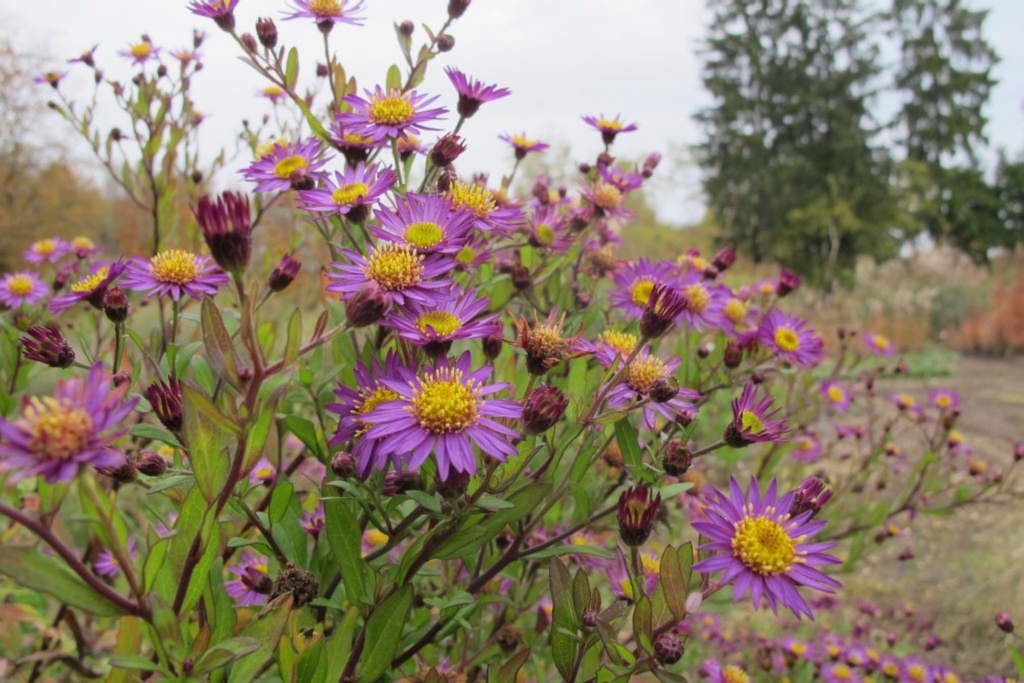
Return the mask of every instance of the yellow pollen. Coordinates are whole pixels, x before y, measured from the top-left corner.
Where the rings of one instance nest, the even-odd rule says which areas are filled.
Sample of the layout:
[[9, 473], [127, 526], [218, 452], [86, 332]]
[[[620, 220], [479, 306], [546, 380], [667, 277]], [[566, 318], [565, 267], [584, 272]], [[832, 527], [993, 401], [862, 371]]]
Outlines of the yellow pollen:
[[406, 229], [404, 237], [406, 242], [422, 249], [428, 249], [436, 245], [444, 239], [444, 232], [438, 224], [431, 222], [424, 221], [411, 224]]
[[620, 355], [624, 357], [628, 357], [635, 347], [638, 340], [636, 335], [631, 334], [615, 330], [608, 330], [601, 334], [599, 339], [616, 351]]
[[958, 444], [963, 441], [963, 436], [959, 431], [955, 430], [951, 430], [948, 435], [947, 438], [950, 443]]
[[773, 283], [765, 281], [761, 283], [759, 287], [759, 291], [763, 294], [770, 294], [774, 292], [774, 287]]
[[34, 289], [34, 285], [32, 280], [27, 274], [16, 274], [7, 282], [7, 288], [9, 293], [14, 296], [23, 297], [32, 293]]
[[759, 434], [765, 429], [760, 418], [752, 412], [748, 411], [743, 411], [741, 414], [741, 425], [746, 432], [753, 434]]
[[538, 226], [535, 231], [535, 234], [537, 241], [544, 245], [550, 245], [554, 240], [555, 235], [552, 227], [546, 223]]
[[537, 142], [536, 140], [532, 140], [521, 136], [516, 135], [511, 138], [513, 146], [517, 148], [527, 149], [535, 145]]
[[[357, 404], [356, 412], [362, 415], [367, 413], [384, 402], [396, 399], [400, 396], [391, 389], [379, 385], [367, 396], [364, 391], [360, 391], [361, 404]], [[356, 435], [360, 436], [370, 428], [371, 424], [365, 424], [357, 430]]]
[[71, 240], [72, 247], [77, 251], [88, 251], [95, 248], [94, 242], [90, 239], [82, 235]]
[[722, 669], [722, 679], [723, 683], [749, 683], [750, 680], [748, 675], [740, 668], [734, 665], [728, 665]]
[[263, 94], [269, 98], [273, 98], [278, 97], [284, 94], [284, 90], [280, 87], [275, 85], [271, 85], [263, 88]]
[[199, 270], [196, 264], [196, 255], [180, 249], [172, 249], [161, 252], [152, 258], [150, 264], [150, 273], [158, 282], [181, 285], [188, 284], [196, 280], [199, 274]]
[[897, 396], [899, 404], [903, 406], [908, 408], [916, 406], [916, 400], [911, 396], [907, 394], [901, 394]]
[[264, 158], [273, 153], [279, 147], [283, 149], [287, 147], [290, 143], [289, 139], [283, 136], [261, 142], [257, 145], [254, 152], [255, 158], [260, 159]]
[[936, 398], [936, 404], [940, 407], [946, 408], [952, 406], [952, 399], [947, 395], [941, 395]]
[[363, 135], [356, 133], [345, 133], [343, 136], [343, 140], [346, 145], [353, 146], [368, 146], [372, 144], [373, 140], [370, 136]]
[[916, 682], [923, 683], [926, 681], [926, 672], [923, 666], [917, 664], [913, 664], [907, 667], [907, 674], [910, 679]]
[[308, 7], [309, 11], [316, 16], [321, 18], [336, 17], [342, 15], [342, 8], [338, 0], [310, 0]]
[[619, 120], [611, 120], [603, 118], [598, 118], [597, 120], [598, 128], [603, 130], [618, 131], [622, 129], [623, 125]]
[[845, 394], [842, 389], [834, 385], [830, 386], [827, 393], [830, 400], [837, 403], [843, 402], [845, 398]]
[[388, 242], [373, 248], [366, 265], [363, 270], [366, 277], [376, 282], [387, 291], [402, 290], [416, 285], [421, 281], [423, 271], [422, 256], [418, 254], [412, 246]]
[[899, 669], [898, 665], [892, 662], [884, 664], [883, 671], [887, 676], [893, 677], [897, 677], [899, 673]]
[[792, 352], [798, 350], [800, 346], [800, 341], [798, 336], [791, 328], [781, 327], [775, 332], [774, 339], [775, 344], [784, 352]]
[[332, 192], [331, 198], [334, 203], [343, 206], [354, 204], [360, 197], [364, 197], [368, 194], [369, 190], [368, 186], [364, 183], [360, 182], [352, 182], [340, 186]]
[[562, 337], [560, 324], [553, 326], [542, 324], [534, 327], [529, 334], [530, 339], [528, 351], [530, 355], [561, 359], [566, 353], [568, 349], [568, 341]]
[[641, 557], [641, 564], [645, 574], [658, 574], [660, 571], [660, 561], [657, 556], [645, 555]]
[[802, 643], [795, 642], [790, 645], [790, 651], [794, 654], [799, 655], [804, 655], [807, 651], [807, 646]]
[[631, 288], [631, 298], [634, 304], [640, 307], [645, 307], [650, 298], [655, 283], [647, 279], [638, 279], [633, 284]]
[[889, 340], [885, 337], [881, 335], [874, 335], [873, 340], [873, 344], [878, 348], [883, 350], [887, 350], [891, 344]]
[[841, 681], [852, 680], [852, 673], [849, 667], [844, 664], [837, 664], [832, 670], [832, 676]]
[[364, 540], [370, 547], [376, 547], [384, 544], [388, 542], [389, 538], [386, 534], [376, 529], [370, 529], [364, 533]]
[[421, 379], [421, 388], [415, 389], [410, 409], [420, 425], [432, 434], [444, 434], [460, 432], [475, 423], [478, 417], [478, 389], [473, 381], [465, 382], [462, 371], [449, 368], [438, 368], [433, 375]]
[[26, 407], [19, 423], [30, 435], [27, 448], [37, 455], [56, 460], [66, 460], [80, 453], [88, 444], [92, 435], [93, 423], [89, 414], [84, 410], [70, 406], [67, 402], [61, 402], [51, 396], [43, 398], [32, 398]]
[[34, 243], [31, 250], [37, 254], [45, 256], [54, 253], [56, 249], [56, 242], [52, 239], [44, 239]]
[[734, 298], [730, 298], [724, 307], [723, 312], [727, 319], [734, 324], [738, 324], [745, 319], [747, 312], [747, 307], [741, 300]]
[[151, 43], [144, 41], [143, 42], [131, 45], [129, 51], [133, 58], [139, 59], [143, 59], [147, 57], [151, 54], [153, 48]]
[[690, 310], [697, 314], [703, 313], [708, 307], [711, 301], [711, 296], [707, 289], [700, 283], [695, 283], [686, 287], [684, 291], [688, 302]]
[[470, 265], [476, 259], [477, 255], [474, 249], [468, 245], [463, 247], [455, 256], [455, 260], [462, 265]]
[[594, 204], [602, 209], [611, 210], [617, 209], [622, 201], [622, 193], [618, 188], [613, 185], [605, 183], [601, 183], [594, 189]]
[[486, 219], [496, 208], [496, 204], [490, 191], [486, 188], [479, 185], [457, 182], [451, 187], [450, 194], [454, 209], [466, 208], [470, 210], [477, 219]]
[[291, 155], [280, 160], [275, 164], [273, 172], [279, 178], [283, 180], [288, 180], [298, 171], [308, 167], [308, 162], [302, 155]]
[[263, 467], [257, 468], [254, 473], [256, 478], [263, 479], [272, 478], [274, 475], [274, 469], [272, 465], [268, 465]]
[[398, 89], [391, 89], [385, 97], [374, 96], [371, 100], [368, 115], [371, 122], [380, 125], [397, 125], [409, 122], [415, 113], [415, 109], [411, 102], [411, 97], [407, 94], [403, 95]]
[[[795, 541], [779, 523], [763, 515], [758, 517], [747, 517], [734, 524], [735, 533], [732, 540], [732, 548], [735, 556], [750, 570], [764, 576], [775, 576], [786, 572], [798, 561]], [[744, 512], [749, 513], [749, 506]]]
[[420, 316], [417, 321], [417, 325], [422, 334], [426, 334], [429, 327], [440, 337], [449, 337], [461, 327], [460, 319], [451, 313], [446, 311], [432, 311]]
[[646, 393], [656, 381], [667, 374], [667, 369], [665, 363], [655, 356], [648, 356], [644, 358], [636, 359], [630, 367], [627, 380], [629, 387], [639, 393]]
[[70, 289], [74, 292], [90, 292], [94, 290], [107, 278], [109, 271], [109, 267], [102, 267], [91, 275], [85, 277], [79, 282], [71, 285]]
[[397, 145], [399, 152], [403, 154], [417, 152], [420, 148], [420, 144], [419, 140], [415, 135], [407, 134], [405, 138], [398, 138]]

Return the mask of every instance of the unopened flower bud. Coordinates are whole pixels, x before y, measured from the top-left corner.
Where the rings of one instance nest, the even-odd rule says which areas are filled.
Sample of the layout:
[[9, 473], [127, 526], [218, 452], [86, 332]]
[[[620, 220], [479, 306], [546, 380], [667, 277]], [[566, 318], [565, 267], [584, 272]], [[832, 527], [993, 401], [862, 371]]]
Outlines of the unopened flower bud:
[[430, 153], [430, 158], [433, 164], [439, 167], [444, 167], [451, 164], [466, 150], [466, 146], [461, 142], [460, 137], [451, 133], [440, 138], [435, 144]]
[[782, 268], [777, 286], [777, 293], [780, 298], [786, 296], [799, 287], [802, 281], [799, 275], [787, 269]]
[[181, 385], [178, 379], [172, 375], [166, 383], [160, 379], [148, 387], [146, 391], [146, 397], [160, 422], [169, 430], [178, 433], [183, 427], [183, 410]]
[[254, 372], [253, 369], [247, 366], [242, 366], [238, 368], [237, 373], [239, 381], [243, 383], [246, 383], [252, 380], [254, 376]]
[[665, 286], [659, 283], [655, 285], [644, 307], [640, 322], [640, 333], [646, 339], [655, 339], [663, 335], [672, 327], [676, 320], [688, 307], [688, 299], [680, 295], [674, 288]]
[[763, 384], [767, 378], [765, 374], [759, 371], [757, 371], [751, 374], [750, 381], [751, 383], [757, 385]]
[[492, 361], [500, 354], [504, 342], [501, 334], [495, 334], [482, 338], [482, 349], [486, 357]]
[[675, 419], [676, 423], [685, 428], [690, 426], [696, 419], [697, 415], [695, 411], [687, 409], [681, 409], [676, 413], [676, 417]]
[[897, 560], [902, 561], [908, 561], [914, 558], [914, 553], [910, 548], [906, 548], [897, 556]]
[[461, 497], [467, 490], [472, 477], [470, 473], [456, 470], [453, 468], [449, 470], [447, 478], [441, 479], [437, 482], [437, 490], [443, 497], [451, 499]]
[[457, 180], [457, 176], [454, 170], [450, 167], [444, 167], [437, 180], [437, 189], [439, 193], [447, 193], [455, 183]]
[[259, 18], [256, 24], [256, 32], [260, 43], [269, 50], [276, 47], [278, 39], [278, 34], [276, 26], [272, 19], [268, 18]]
[[1013, 458], [1014, 462], [1018, 462], [1024, 459], [1024, 442], [1017, 442], [1013, 444]]
[[118, 286], [112, 286], [104, 293], [102, 307], [107, 318], [112, 322], [116, 324], [124, 322], [127, 318], [129, 314], [129, 306], [127, 298], [123, 291]]
[[644, 178], [650, 178], [653, 174], [654, 171], [659, 164], [662, 158], [660, 154], [656, 152], [651, 153], [645, 160], [642, 167], [641, 174]]
[[735, 342], [729, 342], [727, 343], [723, 353], [723, 363], [727, 368], [734, 369], [742, 363], [743, 357], [743, 350], [742, 346]]
[[115, 467], [107, 468], [99, 468], [102, 473], [120, 483], [129, 483], [133, 481], [137, 478], [137, 469], [135, 465], [126, 458], [123, 463]]
[[591, 629], [595, 628], [598, 622], [598, 611], [593, 609], [586, 609], [583, 615], [582, 622], [584, 627]]
[[75, 353], [65, 338], [61, 334], [57, 325], [54, 323], [46, 326], [35, 325], [29, 326], [25, 331], [27, 335], [20, 339], [25, 358], [56, 368], [66, 368], [71, 366], [75, 359]]
[[672, 633], [664, 633], [659, 636], [653, 645], [654, 649], [655, 655], [659, 663], [666, 665], [674, 664], [680, 660], [684, 652], [684, 646], [678, 637]]
[[525, 433], [530, 434], [539, 434], [545, 432], [553, 427], [564, 413], [568, 405], [568, 400], [560, 389], [545, 384], [531, 392], [524, 403], [522, 419]]
[[115, 372], [111, 378], [112, 386], [116, 388], [122, 385], [131, 381], [131, 375], [127, 371], [121, 370], [122, 371]]
[[364, 327], [377, 322], [391, 309], [392, 300], [391, 295], [376, 282], [370, 281], [363, 285], [347, 299], [345, 312], [347, 322], [355, 328]]
[[249, 33], [243, 33], [240, 39], [245, 50], [250, 53], [254, 53], [257, 51], [258, 47], [256, 39]]
[[411, 37], [414, 32], [415, 26], [413, 22], [409, 20], [404, 20], [399, 26], [399, 31], [403, 36], [407, 37]]
[[581, 162], [578, 167], [581, 174], [586, 175], [593, 169], [590, 164], [586, 162]]
[[667, 403], [675, 398], [679, 393], [680, 389], [678, 380], [672, 375], [667, 377], [660, 377], [653, 382], [648, 391], [648, 395], [652, 402], [662, 404]]
[[158, 77], [162, 78], [166, 76], [168, 72], [166, 65], [161, 64], [157, 69], [156, 73]]
[[326, 78], [329, 76], [330, 72], [328, 65], [324, 63], [318, 62], [316, 65], [316, 76], [319, 78]]
[[455, 42], [454, 37], [449, 34], [443, 34], [437, 37], [437, 46], [440, 53], [448, 52], [453, 49]]
[[1015, 631], [1015, 626], [1010, 615], [1006, 612], [1000, 612], [995, 617], [995, 623], [999, 629], [1006, 633], [1011, 633]]
[[509, 624], [505, 624], [499, 630], [495, 636], [495, 641], [505, 654], [511, 654], [520, 648], [523, 643], [523, 638], [521, 630], [516, 626]]
[[392, 471], [387, 473], [384, 480], [382, 491], [385, 496], [393, 496], [407, 492], [411, 490], [418, 490], [422, 489], [421, 477], [419, 471], [407, 471], [400, 474]]
[[665, 455], [662, 461], [662, 467], [669, 476], [681, 477], [692, 467], [693, 457], [692, 450], [689, 445], [678, 439], [674, 439], [669, 445]]
[[512, 266], [510, 275], [513, 286], [518, 290], [522, 291], [528, 289], [531, 285], [531, 274], [529, 268], [521, 264], [516, 264]]
[[714, 267], [719, 271], [724, 271], [734, 264], [737, 258], [735, 253], [730, 247], [723, 247], [716, 255], [713, 260]]
[[330, 463], [330, 467], [333, 474], [340, 478], [345, 479], [351, 478], [356, 472], [357, 463], [354, 457], [346, 452], [342, 451], [335, 454], [332, 458]]
[[469, 7], [471, 0], [449, 0], [447, 11], [450, 18], [457, 19], [461, 17]]
[[285, 254], [274, 268], [268, 279], [268, 287], [273, 292], [280, 292], [290, 285], [298, 274], [301, 268], [301, 263], [288, 254]]
[[812, 512], [808, 519], [814, 518], [832, 498], [835, 493], [819, 479], [813, 475], [807, 477], [801, 484], [794, 495], [789, 512], [789, 517], [795, 517], [808, 511]]
[[660, 493], [652, 498], [650, 489], [642, 483], [634, 487], [629, 487], [621, 493], [618, 502], [618, 512], [617, 516], [621, 538], [624, 543], [630, 546], [635, 547], [642, 545], [648, 538], [653, 529], [661, 501]]
[[925, 651], [931, 651], [941, 646], [942, 642], [941, 637], [936, 634], [930, 634], [925, 641], [924, 646]]

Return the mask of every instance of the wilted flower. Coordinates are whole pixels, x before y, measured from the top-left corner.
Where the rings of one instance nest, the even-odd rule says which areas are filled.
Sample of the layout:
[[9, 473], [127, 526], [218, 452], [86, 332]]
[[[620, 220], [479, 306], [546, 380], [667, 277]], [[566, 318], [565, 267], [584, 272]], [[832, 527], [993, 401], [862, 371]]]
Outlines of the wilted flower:
[[149, 386], [146, 391], [146, 397], [160, 422], [169, 430], [176, 433], [180, 432], [183, 426], [183, 409], [182, 388], [179, 380], [172, 375], [167, 382], [158, 380]]
[[515, 319], [518, 336], [513, 345], [523, 349], [527, 357], [526, 363], [528, 371], [534, 375], [541, 375], [562, 361], [575, 357], [583, 352], [577, 352], [577, 347], [581, 348], [578, 335], [563, 336], [563, 328], [566, 314], [563, 312], [559, 318], [557, 307], [550, 312], [546, 322], [542, 323], [534, 313], [535, 323], [531, 326], [525, 317], [521, 316]]
[[663, 335], [672, 327], [676, 320], [688, 306], [688, 300], [680, 296], [673, 288], [660, 284], [656, 284], [644, 307], [640, 322], [640, 330], [643, 337], [647, 339], [655, 339]]
[[435, 166], [442, 167], [452, 164], [467, 148], [462, 142], [458, 135], [449, 134], [441, 137], [430, 150], [430, 160]]

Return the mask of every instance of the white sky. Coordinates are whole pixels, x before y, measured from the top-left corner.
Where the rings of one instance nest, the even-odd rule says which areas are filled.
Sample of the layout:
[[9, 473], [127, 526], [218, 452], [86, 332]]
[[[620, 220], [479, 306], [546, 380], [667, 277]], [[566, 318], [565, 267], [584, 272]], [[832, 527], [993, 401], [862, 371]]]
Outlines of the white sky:
[[[455, 95], [441, 68], [450, 64], [483, 81], [511, 88], [512, 96], [486, 105], [462, 128], [470, 149], [457, 164], [462, 175], [484, 170], [496, 178], [510, 169], [511, 155], [498, 134], [526, 132], [529, 137], [571, 146], [574, 160], [589, 160], [600, 150], [600, 136], [579, 118], [602, 113], [640, 123], [639, 131], [620, 136], [613, 151], [622, 158], [640, 158], [654, 150], [667, 156], [656, 177], [657, 208], [664, 219], [679, 222], [700, 219], [699, 174], [694, 168], [671, 168], [667, 159], [701, 138], [690, 115], [710, 101], [702, 88], [695, 46], [704, 30], [703, 4], [695, 0], [502, 0], [475, 0], [450, 32], [456, 39], [455, 49], [433, 61], [419, 92], [442, 95], [440, 101], [454, 111]], [[51, 55], [50, 69], [100, 42], [96, 60], [109, 76], [130, 77], [129, 65], [115, 53], [146, 32], [157, 46], [173, 50], [191, 45], [191, 28], [200, 27], [209, 34], [201, 50], [205, 69], [196, 77], [196, 107], [209, 115], [201, 127], [204, 148], [232, 147], [242, 119], [258, 120], [269, 108], [255, 93], [263, 84], [256, 73], [237, 60], [238, 47], [210, 21], [191, 15], [184, 0], [52, 0], [45, 2], [4, 3], [0, 15], [20, 45]], [[391, 22], [405, 19], [439, 28], [446, 15], [447, 0], [367, 0], [364, 27], [336, 26], [331, 41], [348, 73], [356, 76], [360, 89], [384, 82], [387, 65], [401, 61]], [[1018, 76], [1024, 72], [1024, 0], [975, 0], [972, 5], [992, 7], [985, 32], [1003, 58], [995, 74], [999, 81], [989, 106], [991, 142], [1015, 155], [1024, 150], [1024, 80]], [[310, 20], [282, 20], [289, 3], [278, 0], [241, 0], [236, 12], [239, 29], [253, 31], [256, 17], [271, 16], [278, 25], [281, 45], [297, 45], [303, 55], [300, 83], [312, 80], [315, 61], [322, 61], [321, 37]], [[86, 70], [72, 69], [74, 92], [87, 93], [91, 85]], [[414, 36], [414, 51], [425, 35], [419, 26]]]

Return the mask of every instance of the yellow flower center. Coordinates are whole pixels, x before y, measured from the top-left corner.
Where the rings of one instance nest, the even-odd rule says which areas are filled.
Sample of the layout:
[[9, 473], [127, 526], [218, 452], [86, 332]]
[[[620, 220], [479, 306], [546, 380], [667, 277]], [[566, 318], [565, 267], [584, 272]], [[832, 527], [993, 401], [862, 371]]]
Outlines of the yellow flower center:
[[874, 335], [873, 340], [873, 345], [882, 350], [887, 350], [891, 344], [889, 340], [885, 337], [881, 335]]
[[691, 311], [697, 314], [703, 313], [709, 306], [711, 298], [709, 291], [700, 283], [695, 283], [686, 287], [684, 291]]
[[478, 415], [478, 393], [473, 381], [465, 384], [462, 372], [458, 369], [438, 368], [434, 374], [421, 380], [421, 388], [415, 389], [410, 409], [420, 425], [432, 434], [444, 434], [460, 432], [476, 422]]
[[738, 324], [745, 319], [747, 312], [747, 307], [741, 300], [734, 298], [730, 298], [724, 307], [723, 312], [727, 319], [734, 324]]
[[476, 184], [468, 184], [457, 182], [451, 187], [450, 194], [454, 209], [466, 208], [472, 212], [477, 219], [486, 219], [496, 208], [496, 204], [490, 191], [486, 188]]
[[535, 145], [537, 141], [526, 138], [522, 136], [515, 135], [511, 138], [513, 146], [517, 148], [527, 149]]
[[449, 337], [461, 327], [461, 322], [456, 316], [449, 312], [445, 311], [432, 311], [420, 316], [417, 321], [417, 325], [421, 332], [426, 334], [428, 328], [433, 330], [435, 334], [441, 337]]
[[310, 0], [308, 7], [309, 11], [316, 16], [321, 18], [336, 17], [342, 14], [341, 4], [336, 0]]
[[907, 394], [899, 394], [897, 397], [899, 405], [909, 408], [916, 406], [916, 400], [911, 396]]
[[612, 210], [617, 209], [621, 203], [622, 199], [622, 193], [618, 188], [613, 185], [605, 183], [601, 183], [594, 189], [594, 204], [603, 209]]
[[346, 145], [353, 146], [370, 146], [373, 142], [372, 137], [356, 133], [345, 133], [343, 136], [343, 141]]
[[273, 477], [275, 473], [273, 465], [268, 464], [261, 467], [256, 468], [254, 472], [255, 477], [259, 479], [268, 479]]
[[740, 668], [734, 665], [728, 665], [722, 669], [722, 679], [723, 683], [749, 683], [750, 680], [748, 675]]
[[[360, 395], [362, 400], [361, 404], [357, 404], [356, 411], [360, 414], [365, 414], [386, 401], [397, 399], [399, 396], [395, 391], [383, 386], [378, 385], [368, 396], [361, 390]], [[371, 424], [365, 424], [357, 430], [356, 435], [360, 436], [370, 428]]]
[[764, 429], [763, 423], [757, 415], [750, 411], [742, 411], [740, 418], [742, 428], [747, 432], [753, 434], [760, 434]]
[[109, 271], [109, 267], [102, 267], [92, 274], [83, 278], [80, 282], [74, 284], [70, 286], [71, 291], [78, 293], [87, 292], [91, 292], [101, 285], [104, 280], [108, 277]]
[[895, 678], [899, 675], [899, 666], [892, 662], [888, 662], [883, 666], [883, 671], [887, 676]]
[[444, 232], [438, 224], [424, 221], [411, 224], [406, 229], [404, 236], [406, 242], [422, 249], [428, 249], [434, 246], [443, 240], [444, 236]]
[[409, 122], [415, 113], [415, 109], [411, 102], [411, 96], [407, 94], [403, 95], [398, 89], [391, 89], [385, 97], [374, 96], [370, 103], [368, 117], [372, 123], [380, 125], [397, 125]]
[[852, 680], [853, 675], [849, 667], [844, 664], [837, 664], [831, 671], [833, 677], [841, 681]]
[[90, 239], [82, 235], [71, 240], [72, 247], [77, 251], [89, 251], [95, 248], [94, 242]]
[[840, 403], [845, 400], [845, 393], [840, 387], [832, 385], [834, 386], [830, 386], [827, 392], [830, 400], [836, 403]]
[[129, 51], [133, 58], [139, 59], [143, 59], [147, 57], [151, 54], [153, 48], [151, 43], [144, 41], [130, 46]]
[[364, 533], [364, 540], [370, 547], [375, 547], [388, 543], [389, 538], [386, 534], [376, 529], [371, 529]]
[[274, 167], [274, 173], [279, 179], [288, 180], [298, 171], [308, 167], [308, 162], [306, 158], [301, 155], [292, 155], [279, 160]]
[[257, 145], [254, 152], [256, 158], [261, 159], [271, 154], [279, 147], [283, 149], [290, 144], [290, 140], [283, 136], [279, 136], [279, 137], [262, 142]]
[[462, 265], [471, 265], [477, 256], [476, 251], [468, 245], [463, 247], [455, 256], [455, 260]]
[[45, 239], [34, 243], [32, 249], [37, 254], [45, 256], [53, 254], [56, 250], [56, 242], [52, 239]]
[[955, 430], [951, 430], [949, 433], [947, 438], [950, 443], [958, 444], [963, 441], [963, 436], [959, 431]]
[[352, 182], [340, 186], [332, 192], [331, 198], [334, 203], [343, 206], [351, 205], [361, 197], [367, 196], [369, 189], [365, 183], [359, 182]]
[[423, 271], [422, 256], [417, 253], [412, 246], [388, 242], [375, 247], [368, 259], [364, 271], [366, 277], [376, 282], [387, 291], [400, 290], [417, 285], [421, 280]]
[[21, 424], [29, 434], [28, 449], [35, 454], [49, 459], [66, 460], [80, 453], [88, 444], [92, 435], [93, 423], [89, 414], [84, 410], [73, 407], [52, 397], [32, 398], [25, 408]]
[[782, 327], [775, 332], [774, 339], [776, 345], [784, 352], [793, 352], [800, 348], [800, 341], [798, 336], [793, 329]]
[[170, 249], [162, 252], [153, 257], [150, 264], [150, 272], [157, 281], [162, 283], [182, 285], [191, 283], [197, 279], [199, 272], [196, 262], [197, 258], [194, 254], [180, 249]]
[[623, 125], [619, 120], [611, 120], [603, 118], [598, 118], [597, 120], [598, 128], [611, 131], [618, 131], [622, 129]]
[[554, 240], [555, 234], [553, 228], [549, 225], [545, 223], [538, 226], [535, 231], [535, 235], [538, 242], [544, 245], [550, 245]]
[[418, 151], [420, 148], [420, 144], [419, 140], [415, 135], [407, 134], [405, 138], [398, 138], [397, 142], [397, 146], [400, 153], [412, 153]]
[[664, 362], [654, 356], [649, 356], [636, 359], [630, 367], [627, 380], [627, 384], [635, 391], [639, 393], [646, 393], [656, 381], [667, 374], [667, 368]]
[[7, 283], [8, 292], [13, 296], [24, 297], [32, 293], [34, 289], [34, 284], [32, 279], [26, 274], [15, 274]]
[[[749, 569], [763, 576], [774, 576], [788, 571], [797, 560], [796, 542], [779, 523], [763, 515], [758, 517], [746, 517], [733, 525], [735, 533], [732, 542], [732, 548], [735, 556]], [[750, 514], [749, 506], [743, 512]], [[769, 507], [768, 512], [774, 513], [773, 509]]]
[[623, 357], [628, 357], [632, 352], [639, 338], [635, 335], [615, 330], [608, 330], [601, 334], [600, 339]]
[[634, 304], [640, 307], [644, 307], [648, 302], [654, 287], [654, 282], [645, 278], [635, 280], [631, 288], [631, 298]]
[[269, 98], [273, 98], [278, 97], [284, 94], [284, 90], [280, 87], [275, 85], [271, 85], [263, 88], [263, 94]]
[[926, 672], [923, 666], [916, 664], [912, 664], [907, 667], [907, 674], [910, 679], [916, 682], [924, 683], [926, 680]]
[[952, 400], [950, 396], [946, 395], [939, 395], [936, 399], [936, 403], [939, 407], [946, 408], [950, 407], [952, 404]]

